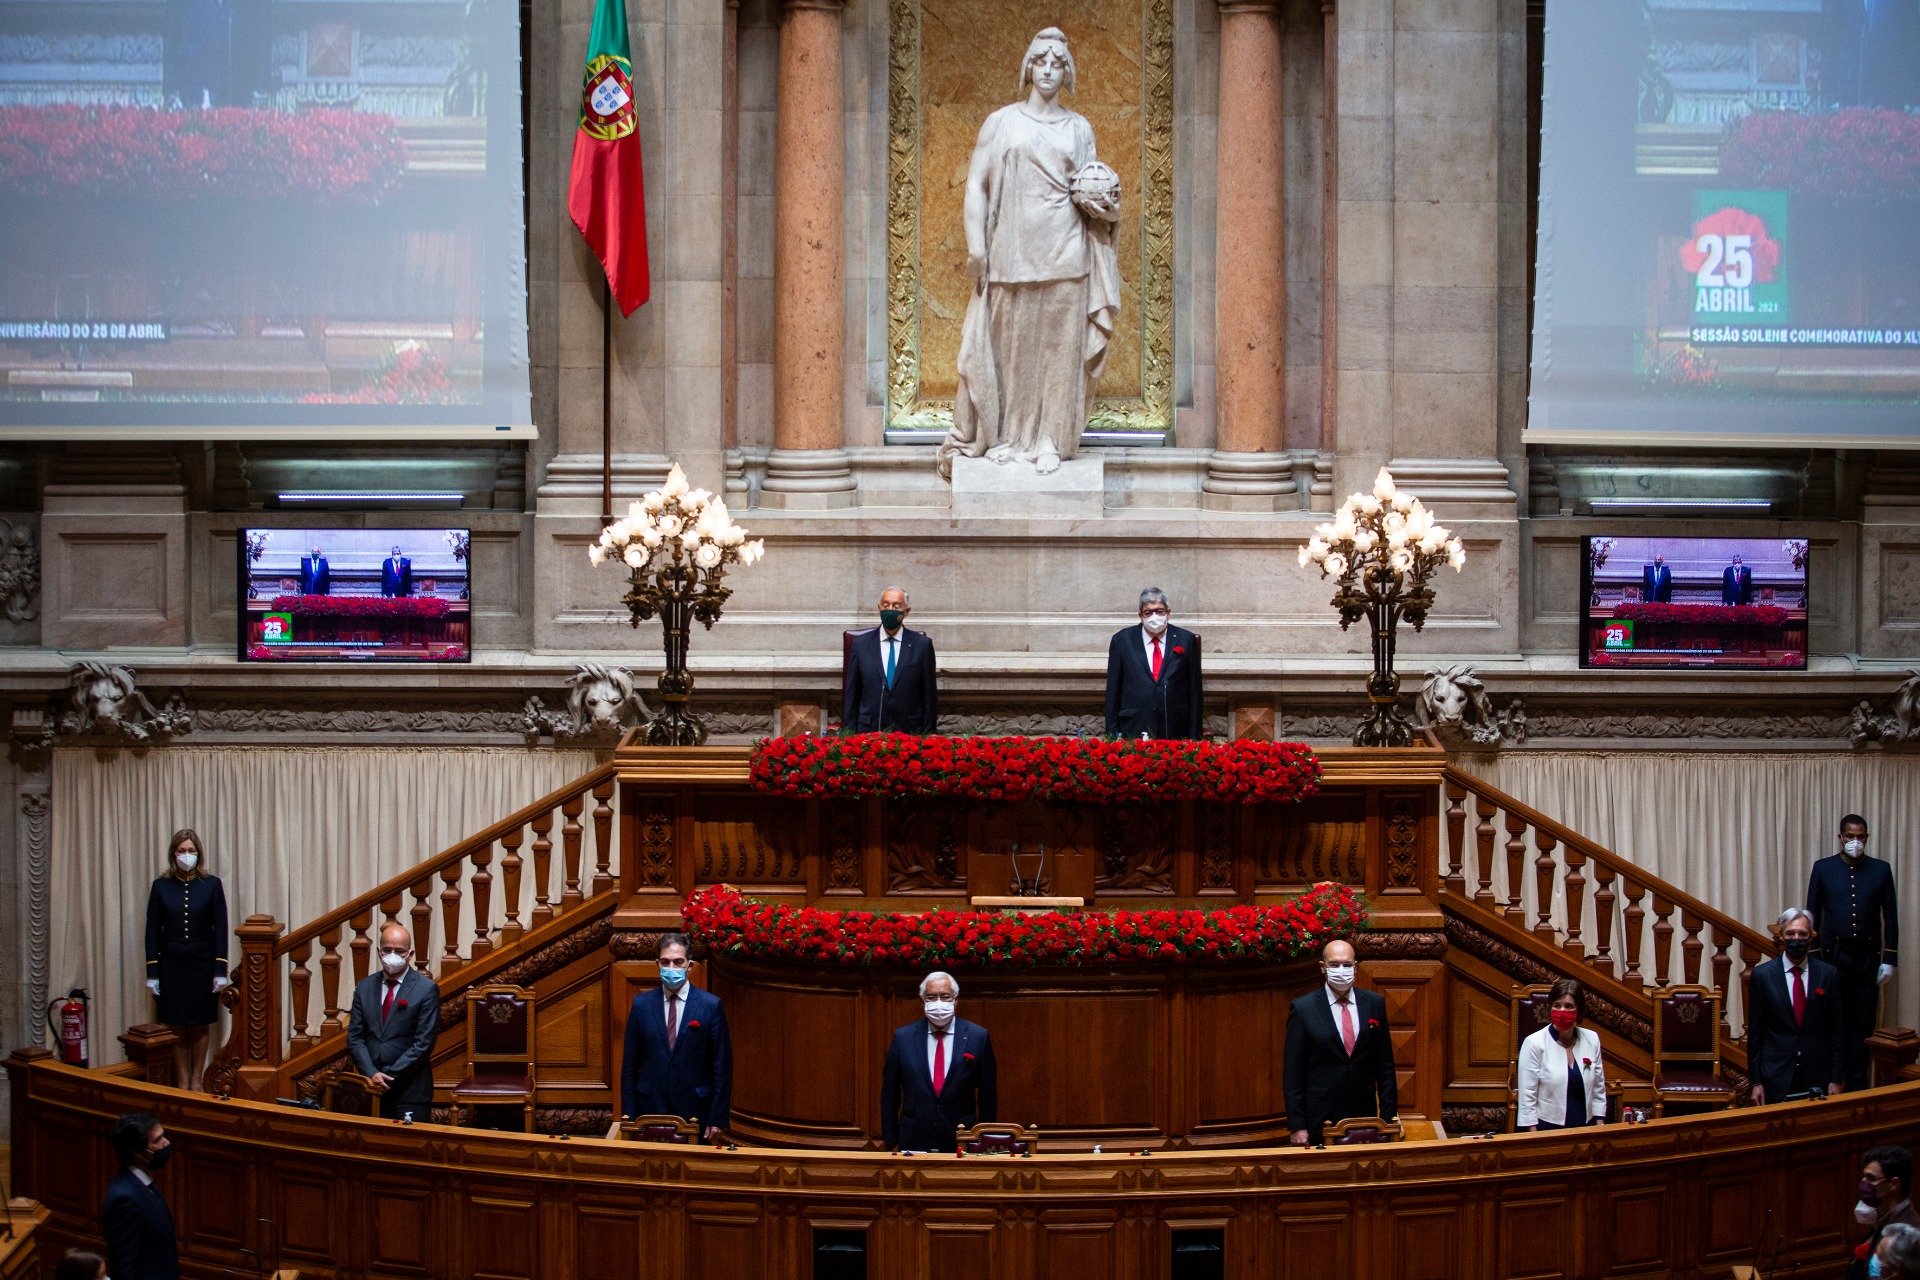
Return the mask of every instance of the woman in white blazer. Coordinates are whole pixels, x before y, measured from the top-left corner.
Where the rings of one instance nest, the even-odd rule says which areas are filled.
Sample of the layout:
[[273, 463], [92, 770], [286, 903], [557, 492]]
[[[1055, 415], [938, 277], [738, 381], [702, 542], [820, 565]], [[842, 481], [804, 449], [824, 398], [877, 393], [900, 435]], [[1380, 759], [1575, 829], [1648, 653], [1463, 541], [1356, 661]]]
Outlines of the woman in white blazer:
[[1517, 1130], [1544, 1130], [1603, 1123], [1608, 1106], [1600, 1041], [1597, 1033], [1578, 1025], [1584, 1010], [1584, 992], [1578, 981], [1564, 977], [1551, 987], [1550, 1024], [1521, 1042], [1517, 1067], [1518, 1103]]

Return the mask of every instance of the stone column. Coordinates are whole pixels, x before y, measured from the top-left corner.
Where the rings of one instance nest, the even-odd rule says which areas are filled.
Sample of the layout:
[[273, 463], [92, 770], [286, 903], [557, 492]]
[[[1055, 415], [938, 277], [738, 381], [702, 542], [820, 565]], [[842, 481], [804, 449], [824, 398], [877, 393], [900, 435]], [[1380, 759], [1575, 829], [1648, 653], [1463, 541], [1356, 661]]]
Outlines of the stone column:
[[1216, 218], [1217, 414], [1216, 448], [1203, 486], [1208, 508], [1270, 510], [1295, 505], [1291, 458], [1284, 452], [1286, 302], [1284, 180], [1284, 119], [1280, 22], [1276, 0], [1221, 0]]
[[844, 176], [840, 0], [783, 0], [777, 109], [774, 274], [774, 442], [762, 495], [762, 506], [812, 509], [852, 506], [857, 496], [844, 446], [845, 367]]

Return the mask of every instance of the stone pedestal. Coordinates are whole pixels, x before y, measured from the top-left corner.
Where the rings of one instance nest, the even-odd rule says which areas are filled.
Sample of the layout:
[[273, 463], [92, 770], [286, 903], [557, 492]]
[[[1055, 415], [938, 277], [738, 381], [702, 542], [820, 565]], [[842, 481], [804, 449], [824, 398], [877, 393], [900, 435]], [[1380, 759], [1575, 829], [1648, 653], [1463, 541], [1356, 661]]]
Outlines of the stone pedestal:
[[1232, 452], [1220, 450], [1211, 455], [1203, 485], [1203, 504], [1207, 509], [1233, 511], [1272, 511], [1296, 508], [1302, 504], [1296, 486], [1294, 458], [1286, 452]]
[[952, 484], [952, 513], [955, 518], [1037, 518], [1098, 519], [1103, 516], [1105, 480], [1103, 460], [1093, 458], [1078, 458], [1064, 461], [1056, 472], [1042, 475], [1030, 464], [1015, 461], [1004, 464], [973, 458], [954, 458]]
[[811, 449], [777, 448], [768, 455], [767, 470], [760, 496], [760, 505], [767, 508], [793, 510], [818, 510], [850, 507], [856, 504], [858, 496], [851, 469], [851, 460], [845, 450], [837, 448]]
[[42, 644], [49, 649], [84, 650], [123, 646], [183, 646], [189, 643], [187, 620], [187, 491], [180, 484], [51, 484], [44, 491]]

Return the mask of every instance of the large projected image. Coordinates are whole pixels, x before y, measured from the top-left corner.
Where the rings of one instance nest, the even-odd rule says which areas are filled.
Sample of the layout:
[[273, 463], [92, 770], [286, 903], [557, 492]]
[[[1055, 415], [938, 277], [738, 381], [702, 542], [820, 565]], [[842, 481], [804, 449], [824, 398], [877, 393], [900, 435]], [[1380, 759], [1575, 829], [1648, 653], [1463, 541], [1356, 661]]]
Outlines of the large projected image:
[[1527, 438], [1532, 441], [1920, 446], [1920, 142], [1920, 0], [1558, 0], [1549, 6], [1532, 390]]
[[527, 370], [517, 8], [511, 0], [154, 0], [6, 0], [0, 7], [0, 435], [417, 437], [531, 435]]

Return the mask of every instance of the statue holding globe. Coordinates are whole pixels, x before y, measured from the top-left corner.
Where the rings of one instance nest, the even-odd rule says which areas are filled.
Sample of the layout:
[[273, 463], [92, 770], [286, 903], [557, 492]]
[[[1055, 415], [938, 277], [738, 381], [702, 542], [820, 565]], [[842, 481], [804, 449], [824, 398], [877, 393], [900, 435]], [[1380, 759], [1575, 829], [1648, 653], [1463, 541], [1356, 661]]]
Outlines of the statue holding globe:
[[1121, 196], [1117, 174], [1098, 160], [1089, 121], [1058, 103], [1060, 92], [1073, 90], [1075, 67], [1063, 32], [1050, 26], [1033, 37], [1019, 71], [1023, 99], [990, 114], [979, 132], [966, 183], [964, 218], [969, 270], [974, 283], [963, 323], [952, 429], [939, 450], [940, 471], [950, 476], [953, 455], [1029, 464], [1046, 474], [1075, 453], [1112, 335], [1121, 296], [1114, 236]]

